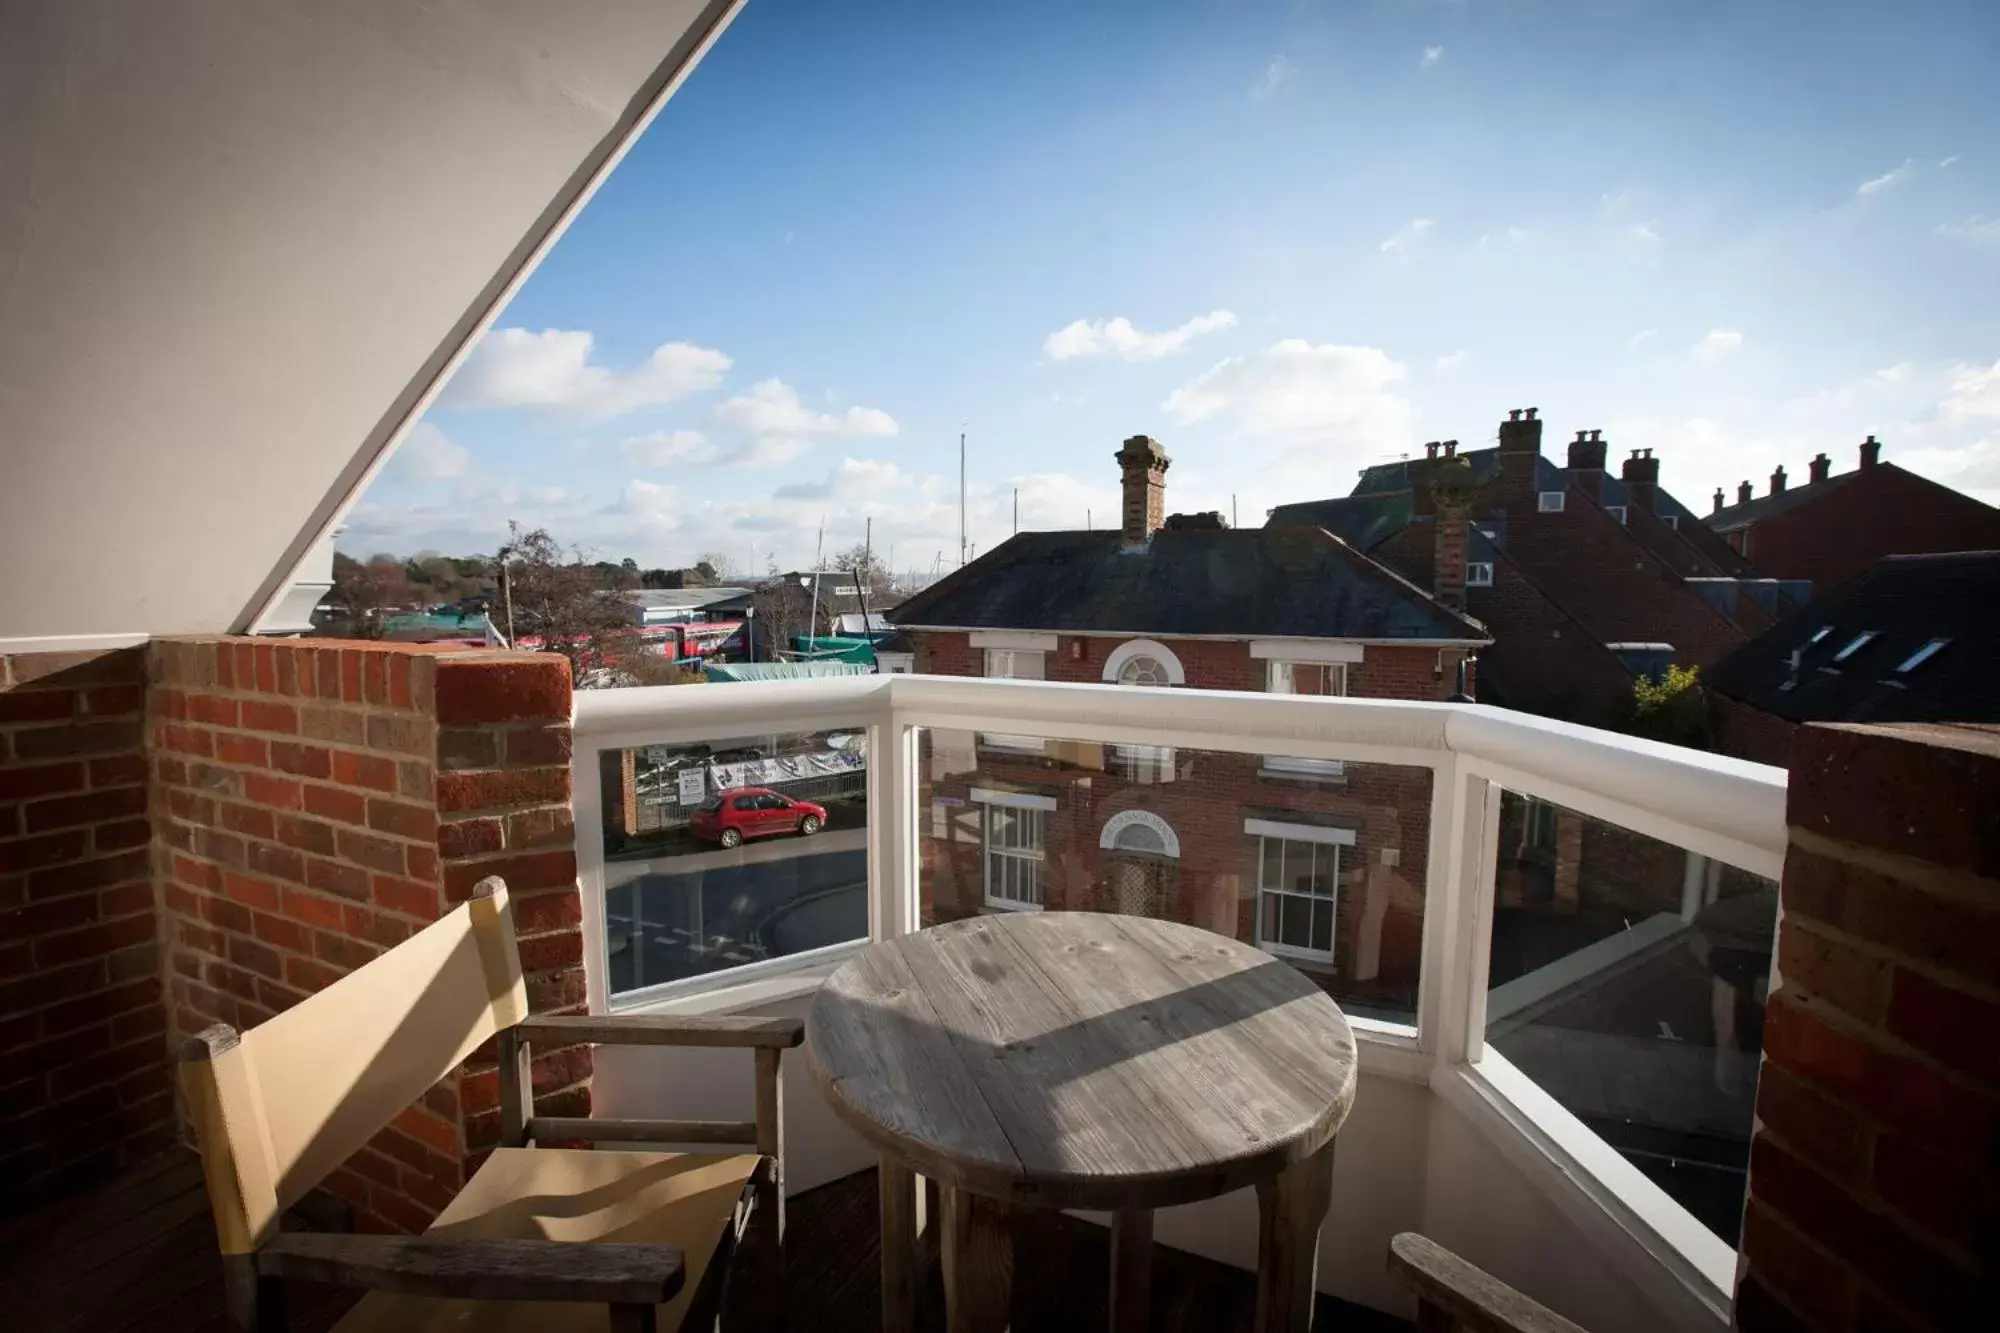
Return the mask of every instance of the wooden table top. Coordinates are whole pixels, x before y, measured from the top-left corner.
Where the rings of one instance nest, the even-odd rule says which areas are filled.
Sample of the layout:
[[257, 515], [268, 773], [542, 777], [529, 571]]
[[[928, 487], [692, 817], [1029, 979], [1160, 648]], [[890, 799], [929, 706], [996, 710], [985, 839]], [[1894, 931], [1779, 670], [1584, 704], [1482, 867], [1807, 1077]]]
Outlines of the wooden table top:
[[1186, 925], [1107, 913], [1020, 913], [980, 916], [874, 944], [846, 964], [823, 986], [808, 1015], [808, 1061], [836, 1115], [879, 1148], [942, 1183], [1026, 1204], [1067, 1208], [1153, 1208], [1194, 1201], [1263, 1180], [1322, 1147], [1346, 1119], [1356, 1088], [1356, 1052], [1350, 1028], [1337, 1006], [1297, 970], [1247, 945]]

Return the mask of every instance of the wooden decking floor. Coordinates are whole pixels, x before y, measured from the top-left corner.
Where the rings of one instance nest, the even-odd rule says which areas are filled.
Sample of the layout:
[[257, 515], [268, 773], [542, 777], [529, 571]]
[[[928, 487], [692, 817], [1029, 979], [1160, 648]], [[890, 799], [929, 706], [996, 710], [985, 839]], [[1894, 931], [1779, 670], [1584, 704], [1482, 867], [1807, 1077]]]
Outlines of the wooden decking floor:
[[[89, 1194], [0, 1224], [0, 1328], [60, 1333], [226, 1333], [221, 1271], [198, 1165], [191, 1154], [174, 1151]], [[789, 1202], [786, 1271], [791, 1328], [819, 1333], [871, 1333], [880, 1328], [879, 1241], [873, 1172], [865, 1172], [799, 1195]], [[1102, 1227], [1051, 1216], [1024, 1228], [1017, 1240], [1016, 1328], [1035, 1331], [1102, 1330], [1107, 1327], [1108, 1239]], [[1253, 1278], [1243, 1271], [1161, 1246], [1155, 1260], [1154, 1310], [1161, 1333], [1224, 1333], [1252, 1328]], [[354, 1293], [297, 1283], [288, 1294], [291, 1330], [323, 1333], [350, 1307]], [[1410, 1325], [1322, 1297], [1316, 1327], [1346, 1333], [1387, 1333]], [[928, 1266], [924, 1327], [943, 1328], [941, 1284], [934, 1258]]]

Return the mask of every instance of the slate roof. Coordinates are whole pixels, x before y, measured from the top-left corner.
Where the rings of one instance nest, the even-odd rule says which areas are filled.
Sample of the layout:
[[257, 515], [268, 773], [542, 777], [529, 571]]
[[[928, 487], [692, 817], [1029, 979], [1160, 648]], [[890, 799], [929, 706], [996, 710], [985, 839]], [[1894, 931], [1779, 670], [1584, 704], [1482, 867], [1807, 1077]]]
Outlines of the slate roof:
[[[1708, 672], [1708, 685], [1718, 693], [1791, 721], [1889, 721], [2000, 722], [2000, 551], [1889, 557], [1733, 652]], [[1926, 660], [1906, 671], [1899, 669], [1935, 638], [1949, 641]], [[1833, 659], [1867, 630], [1876, 635], [1841, 662]], [[1788, 660], [1795, 649], [1802, 655], [1795, 674]]]
[[1483, 627], [1436, 604], [1427, 594], [1319, 528], [1301, 525], [1228, 530], [1156, 531], [1144, 547], [1128, 551], [1115, 530], [1020, 533], [888, 613], [887, 619], [904, 626], [1041, 631], [1104, 631], [1165, 636], [1183, 635], [1489, 641]]
[[1776, 495], [1768, 494], [1706, 514], [1702, 519], [1711, 530], [1725, 534], [1750, 526], [1800, 505], [1824, 496], [1862, 473], [1857, 470], [1831, 476], [1825, 480], [1792, 487]]

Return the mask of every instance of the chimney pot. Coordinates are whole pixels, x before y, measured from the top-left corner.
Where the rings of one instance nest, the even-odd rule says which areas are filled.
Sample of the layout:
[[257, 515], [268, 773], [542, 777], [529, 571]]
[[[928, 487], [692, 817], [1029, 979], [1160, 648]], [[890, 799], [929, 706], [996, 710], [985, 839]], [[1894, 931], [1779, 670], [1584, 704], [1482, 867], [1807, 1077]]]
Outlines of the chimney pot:
[[1537, 419], [1537, 415], [1538, 409], [1534, 407], [1525, 408], [1525, 419], [1532, 421]]
[[1164, 477], [1171, 462], [1158, 442], [1146, 436], [1136, 435], [1124, 441], [1123, 448], [1113, 457], [1121, 466], [1123, 497], [1121, 531], [1124, 543], [1129, 546], [1143, 545], [1164, 523]]
[[1427, 458], [1434, 459], [1438, 456], [1439, 447], [1439, 442], [1435, 441], [1425, 443], [1424, 447]]
[[1830, 458], [1823, 452], [1816, 455], [1809, 463], [1809, 483], [1817, 483], [1826, 481], [1830, 473]]
[[1509, 412], [1509, 421], [1520, 421], [1522, 414], [1521, 409], [1511, 409]]
[[1725, 507], [1725, 494], [1722, 488], [1718, 488], [1714, 491], [1713, 502], [1713, 512], [1718, 512]]
[[1444, 456], [1448, 458], [1455, 458], [1457, 455], [1457, 451], [1459, 443], [1456, 439], [1451, 439], [1443, 442]]
[[1588, 433], [1588, 438], [1593, 442], [1599, 441], [1601, 437], [1601, 429], [1591, 429]]
[[1753, 489], [1750, 482], [1744, 480], [1739, 483], [1737, 491], [1737, 504], [1747, 503], [1752, 499]]
[[1860, 447], [1860, 466], [1862, 470], [1872, 469], [1878, 464], [1881, 446], [1875, 436], [1870, 434]]
[[1787, 478], [1784, 468], [1780, 465], [1771, 476], [1771, 487], [1770, 494], [1774, 496], [1786, 492]]

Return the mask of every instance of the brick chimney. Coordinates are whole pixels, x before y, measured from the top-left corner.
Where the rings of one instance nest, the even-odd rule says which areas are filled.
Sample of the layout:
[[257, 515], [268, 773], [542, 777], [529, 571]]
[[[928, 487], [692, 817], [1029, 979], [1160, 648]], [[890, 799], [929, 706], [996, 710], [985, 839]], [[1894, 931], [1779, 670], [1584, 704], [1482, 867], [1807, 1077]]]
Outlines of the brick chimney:
[[1442, 441], [1443, 456], [1430, 470], [1430, 495], [1434, 518], [1434, 595], [1438, 603], [1452, 610], [1463, 612], [1465, 605], [1470, 516], [1477, 488], [1469, 462], [1458, 454], [1458, 440]]
[[1528, 497], [1531, 507], [1536, 485], [1537, 462], [1541, 451], [1542, 422], [1538, 419], [1537, 408], [1510, 409], [1507, 420], [1499, 424], [1498, 439], [1499, 470], [1503, 488], [1510, 501]]
[[1718, 512], [1725, 507], [1725, 495], [1723, 489], [1718, 487], [1714, 493], [1713, 502], [1713, 511]]
[[1656, 508], [1655, 494], [1658, 485], [1659, 461], [1654, 457], [1651, 447], [1634, 451], [1622, 464], [1621, 477], [1630, 493], [1629, 504], [1652, 514]]
[[1736, 503], [1741, 504], [1748, 503], [1753, 497], [1753, 489], [1750, 482], [1744, 480], [1739, 483]]
[[1600, 485], [1606, 462], [1606, 448], [1599, 430], [1579, 431], [1568, 447], [1567, 465], [1573, 479], [1581, 490], [1596, 500], [1602, 490]]
[[1787, 490], [1787, 477], [1783, 467], [1779, 466], [1772, 475], [1770, 481], [1770, 494], [1774, 496], [1782, 494]]
[[1860, 446], [1860, 470], [1869, 470], [1875, 467], [1879, 461], [1881, 445], [1871, 433]]
[[1828, 480], [1830, 471], [1830, 458], [1823, 452], [1814, 457], [1809, 464], [1809, 484], [1814, 484]]
[[1158, 442], [1147, 436], [1136, 435], [1125, 440], [1122, 448], [1114, 457], [1121, 467], [1123, 496], [1121, 532], [1126, 546], [1142, 546], [1164, 523], [1164, 476], [1171, 462]]

